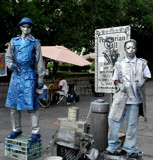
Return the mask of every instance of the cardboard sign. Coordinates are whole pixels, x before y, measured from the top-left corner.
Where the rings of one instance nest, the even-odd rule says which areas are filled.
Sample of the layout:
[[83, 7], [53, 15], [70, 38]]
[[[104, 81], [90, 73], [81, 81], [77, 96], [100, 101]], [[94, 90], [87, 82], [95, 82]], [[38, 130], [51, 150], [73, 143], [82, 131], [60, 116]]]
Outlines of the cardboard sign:
[[95, 91], [99, 93], [114, 93], [115, 89], [114, 83], [112, 79], [113, 72], [113, 68], [115, 64], [116, 61], [120, 59], [123, 59], [125, 55], [124, 46], [125, 41], [129, 40], [130, 38], [131, 30], [130, 26], [121, 26], [119, 27], [107, 28], [103, 29], [99, 29], [95, 30], [95, 51], [96, 55], [95, 60]]

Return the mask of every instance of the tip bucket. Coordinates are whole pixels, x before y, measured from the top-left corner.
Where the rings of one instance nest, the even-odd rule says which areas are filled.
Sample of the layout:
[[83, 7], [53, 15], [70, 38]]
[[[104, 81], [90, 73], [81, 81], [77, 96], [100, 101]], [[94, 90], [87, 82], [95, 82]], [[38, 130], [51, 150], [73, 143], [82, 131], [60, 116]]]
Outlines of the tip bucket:
[[70, 107], [72, 108], [68, 108], [68, 120], [71, 121], [78, 121], [79, 113], [79, 108], [77, 107]]
[[49, 157], [47, 157], [43, 160], [63, 160], [63, 158], [58, 156], [53, 156]]

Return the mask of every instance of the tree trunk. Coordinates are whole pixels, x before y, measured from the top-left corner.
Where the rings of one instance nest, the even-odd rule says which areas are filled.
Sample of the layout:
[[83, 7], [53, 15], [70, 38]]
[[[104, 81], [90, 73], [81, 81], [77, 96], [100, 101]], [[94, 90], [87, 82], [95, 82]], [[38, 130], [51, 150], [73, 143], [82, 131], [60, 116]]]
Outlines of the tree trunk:
[[53, 83], [56, 77], [56, 75], [58, 68], [58, 63], [60, 62], [56, 61], [53, 61]]

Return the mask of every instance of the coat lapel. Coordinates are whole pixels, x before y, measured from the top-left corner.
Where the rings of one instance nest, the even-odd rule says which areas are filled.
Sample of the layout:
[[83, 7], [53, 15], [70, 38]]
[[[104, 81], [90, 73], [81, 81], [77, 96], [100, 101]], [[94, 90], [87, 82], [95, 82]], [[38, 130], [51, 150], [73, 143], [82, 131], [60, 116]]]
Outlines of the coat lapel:
[[23, 40], [21, 36], [20, 36], [18, 44], [19, 42], [20, 46], [19, 51], [26, 47], [30, 45], [30, 43], [35, 41], [34, 37], [30, 35], [26, 40]]

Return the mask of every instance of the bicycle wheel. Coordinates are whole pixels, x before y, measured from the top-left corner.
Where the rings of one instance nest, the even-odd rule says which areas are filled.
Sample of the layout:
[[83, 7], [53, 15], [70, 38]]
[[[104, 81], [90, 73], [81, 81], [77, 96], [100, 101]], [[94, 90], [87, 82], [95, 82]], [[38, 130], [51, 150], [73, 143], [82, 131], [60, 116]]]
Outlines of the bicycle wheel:
[[50, 96], [47, 92], [46, 95], [47, 93], [47, 98], [39, 98], [39, 103], [42, 108], [48, 108], [50, 105], [51, 99], [50, 101]]

